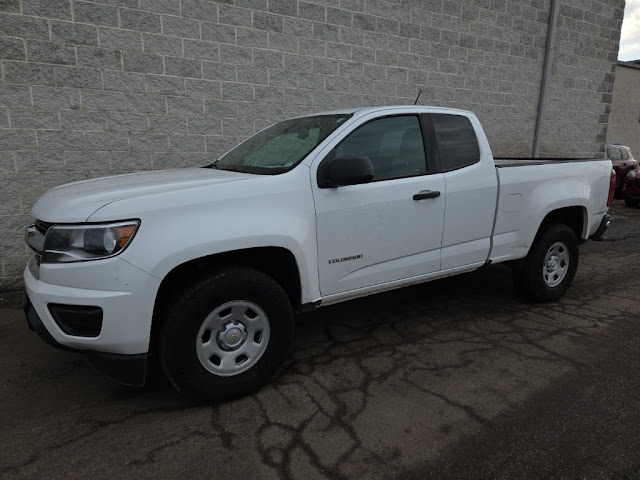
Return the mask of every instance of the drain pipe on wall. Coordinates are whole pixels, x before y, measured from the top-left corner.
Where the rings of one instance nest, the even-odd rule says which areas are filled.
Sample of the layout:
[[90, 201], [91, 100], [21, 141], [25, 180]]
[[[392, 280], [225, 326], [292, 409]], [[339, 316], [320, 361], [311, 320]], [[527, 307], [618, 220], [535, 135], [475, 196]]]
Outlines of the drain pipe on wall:
[[540, 143], [543, 129], [543, 125], [547, 101], [548, 91], [552, 68], [554, 53], [556, 31], [559, 9], [560, 0], [551, 0], [549, 25], [547, 38], [547, 42], [540, 97], [533, 144], [532, 158], [536, 158], [540, 156]]

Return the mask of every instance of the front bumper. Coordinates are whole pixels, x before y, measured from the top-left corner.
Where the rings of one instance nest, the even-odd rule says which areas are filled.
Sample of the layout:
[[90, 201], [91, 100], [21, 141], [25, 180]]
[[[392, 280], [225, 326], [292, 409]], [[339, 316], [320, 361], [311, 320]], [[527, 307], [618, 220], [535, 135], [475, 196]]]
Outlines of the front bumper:
[[[131, 385], [140, 385], [144, 383], [154, 304], [160, 281], [154, 277], [118, 257], [107, 259], [67, 264], [36, 264], [33, 259], [25, 269], [24, 274], [26, 295], [25, 310], [30, 328], [38, 333], [46, 342], [59, 348], [85, 353], [92, 365], [120, 383]], [[96, 336], [82, 336], [63, 329], [52, 315], [51, 305], [78, 307], [96, 307], [102, 310], [102, 323]], [[74, 320], [82, 322], [81, 315]], [[74, 308], [81, 312], [83, 308]]]
[[145, 385], [147, 369], [147, 353], [142, 354], [124, 355], [93, 351], [81, 351], [58, 343], [55, 339], [49, 332], [38, 315], [26, 292], [25, 292], [23, 306], [29, 329], [36, 332], [44, 341], [54, 347], [69, 351], [83, 352], [91, 365], [101, 373], [121, 384], [133, 386], [140, 386]]
[[[148, 351], [153, 311], [156, 294], [160, 284], [159, 280], [118, 257], [108, 259], [67, 264], [42, 264], [38, 267], [29, 266], [24, 270], [25, 289], [35, 311], [46, 329], [57, 343], [74, 349], [98, 351], [117, 354], [140, 354]], [[70, 335], [64, 332], [56, 322], [49, 308], [50, 304], [97, 307], [103, 310], [102, 326], [99, 335], [92, 337]]]

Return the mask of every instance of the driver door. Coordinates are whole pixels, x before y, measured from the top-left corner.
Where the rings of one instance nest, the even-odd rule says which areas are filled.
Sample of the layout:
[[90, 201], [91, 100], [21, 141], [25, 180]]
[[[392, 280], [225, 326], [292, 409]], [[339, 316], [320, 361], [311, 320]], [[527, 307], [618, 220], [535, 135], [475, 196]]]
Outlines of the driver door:
[[436, 272], [441, 268], [440, 253], [444, 221], [446, 193], [444, 175], [437, 173], [431, 173], [428, 168], [420, 119], [417, 115], [397, 115], [373, 119], [362, 124], [346, 136], [329, 154], [337, 158], [349, 156], [369, 156], [374, 168], [374, 177], [371, 183], [331, 188], [319, 188], [316, 177], [312, 180], [317, 222], [318, 261], [321, 296], [337, 294]]

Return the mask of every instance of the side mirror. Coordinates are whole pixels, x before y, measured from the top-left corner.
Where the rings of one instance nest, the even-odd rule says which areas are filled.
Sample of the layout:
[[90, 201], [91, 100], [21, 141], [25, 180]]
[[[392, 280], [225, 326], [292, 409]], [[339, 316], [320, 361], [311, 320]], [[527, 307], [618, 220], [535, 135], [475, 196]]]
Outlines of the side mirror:
[[362, 184], [371, 182], [374, 175], [374, 171], [372, 163], [368, 156], [346, 156], [342, 157], [328, 157], [324, 159], [318, 167], [317, 178], [319, 188], [333, 188], [342, 186]]

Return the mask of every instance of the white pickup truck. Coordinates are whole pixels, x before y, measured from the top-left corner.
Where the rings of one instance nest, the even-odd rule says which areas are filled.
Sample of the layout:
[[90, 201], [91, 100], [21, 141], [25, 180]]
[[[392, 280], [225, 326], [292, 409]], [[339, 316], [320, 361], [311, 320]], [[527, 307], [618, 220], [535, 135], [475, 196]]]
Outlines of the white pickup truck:
[[220, 401], [253, 391], [266, 382], [284, 361], [294, 336], [294, 313], [383, 291], [474, 270], [491, 263], [510, 262], [517, 290], [533, 301], [557, 300], [570, 286], [578, 264], [578, 243], [604, 231], [615, 181], [610, 160], [495, 160], [478, 119], [469, 111], [413, 106], [395, 106], [335, 111], [286, 120], [259, 132], [207, 167], [130, 174], [75, 183], [50, 189], [32, 208], [36, 223], [26, 229], [26, 242], [36, 252], [24, 272], [26, 286], [25, 309], [30, 327], [55, 346], [84, 352], [95, 366], [123, 384], [142, 385], [152, 358], [176, 388], [201, 401]]

